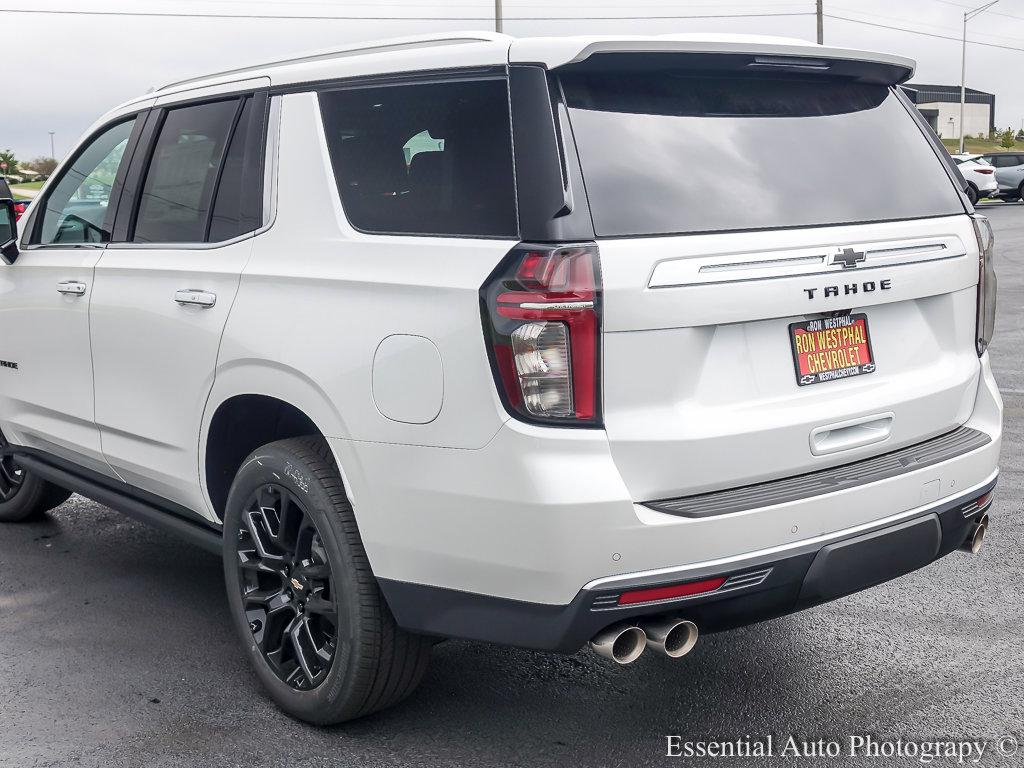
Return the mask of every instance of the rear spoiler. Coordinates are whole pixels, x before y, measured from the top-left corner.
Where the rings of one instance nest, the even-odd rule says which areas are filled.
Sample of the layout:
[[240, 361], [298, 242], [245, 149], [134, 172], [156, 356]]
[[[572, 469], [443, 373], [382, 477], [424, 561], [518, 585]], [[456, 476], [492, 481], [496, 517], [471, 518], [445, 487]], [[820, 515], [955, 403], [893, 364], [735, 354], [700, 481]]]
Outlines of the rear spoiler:
[[913, 76], [917, 64], [913, 60], [898, 56], [857, 50], [820, 46], [789, 40], [767, 41], [763, 38], [739, 39], [701, 39], [697, 37], [678, 38], [662, 37], [601, 39], [585, 38], [530, 38], [514, 41], [510, 49], [510, 63], [539, 63], [550, 69], [565, 68], [599, 70], [631, 62], [631, 66], [639, 66], [641, 61], [673, 56], [673, 67], [738, 71], [781, 71], [799, 73], [818, 73], [872, 84], [893, 85], [905, 82]]

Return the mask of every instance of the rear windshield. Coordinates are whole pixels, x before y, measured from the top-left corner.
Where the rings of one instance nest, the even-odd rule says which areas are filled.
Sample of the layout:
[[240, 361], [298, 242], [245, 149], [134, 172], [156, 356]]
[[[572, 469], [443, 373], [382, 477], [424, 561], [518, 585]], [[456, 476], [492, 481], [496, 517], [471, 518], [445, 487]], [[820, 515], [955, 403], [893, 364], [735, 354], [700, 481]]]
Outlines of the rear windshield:
[[596, 230], [599, 236], [624, 236], [791, 227], [892, 220], [964, 213], [957, 190], [920, 128], [894, 93], [884, 86], [822, 79], [774, 79], [666, 71], [631, 72], [565, 72], [561, 77]]

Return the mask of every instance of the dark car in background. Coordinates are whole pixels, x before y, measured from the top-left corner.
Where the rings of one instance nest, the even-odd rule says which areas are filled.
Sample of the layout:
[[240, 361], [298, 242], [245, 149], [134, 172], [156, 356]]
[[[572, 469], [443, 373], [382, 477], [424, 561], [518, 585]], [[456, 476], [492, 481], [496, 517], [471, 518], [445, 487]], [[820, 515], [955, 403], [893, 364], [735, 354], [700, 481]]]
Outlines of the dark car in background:
[[6, 178], [0, 177], [0, 199], [15, 199], [15, 207], [17, 219], [20, 219], [25, 212], [30, 201], [24, 200], [17, 200], [8, 183]]

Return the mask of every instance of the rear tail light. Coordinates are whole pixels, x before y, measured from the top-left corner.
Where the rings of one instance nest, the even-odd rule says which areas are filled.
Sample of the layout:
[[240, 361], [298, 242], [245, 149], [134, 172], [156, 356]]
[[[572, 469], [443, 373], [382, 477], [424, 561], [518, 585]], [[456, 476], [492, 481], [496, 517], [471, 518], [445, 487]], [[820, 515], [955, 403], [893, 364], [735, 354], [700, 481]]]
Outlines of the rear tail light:
[[979, 167], [972, 170], [978, 173], [985, 174], [994, 174], [994, 168], [983, 168]]
[[14, 206], [16, 217], [16, 221], [19, 221], [24, 214], [27, 206], [27, 204], [23, 202], [16, 201]]
[[480, 290], [485, 334], [499, 393], [510, 412], [523, 421], [571, 426], [600, 426], [600, 345], [601, 279], [597, 245], [591, 244], [558, 245], [517, 245]]
[[994, 267], [994, 234], [988, 219], [981, 215], [975, 213], [972, 217], [979, 248], [979, 276], [977, 306], [977, 322], [976, 345], [979, 356], [985, 352], [992, 339], [994, 330], [996, 307], [997, 279]]

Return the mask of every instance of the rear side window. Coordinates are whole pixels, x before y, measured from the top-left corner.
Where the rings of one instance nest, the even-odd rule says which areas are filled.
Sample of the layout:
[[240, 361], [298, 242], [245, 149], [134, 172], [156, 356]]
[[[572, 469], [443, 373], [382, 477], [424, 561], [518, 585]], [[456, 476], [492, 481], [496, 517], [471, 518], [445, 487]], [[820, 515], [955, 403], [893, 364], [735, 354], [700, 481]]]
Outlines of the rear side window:
[[991, 159], [992, 164], [996, 167], [1013, 167], [1022, 164], [1024, 161], [1020, 156], [1012, 155], [994, 155]]
[[240, 102], [236, 99], [169, 110], [165, 118], [155, 145], [140, 199], [133, 241], [164, 243], [205, 241], [207, 223], [220, 170]]
[[226, 154], [212, 212], [208, 241], [221, 242], [255, 230], [261, 225], [262, 174], [263, 126], [262, 115], [258, 114], [260, 102], [253, 98], [246, 98]]
[[345, 212], [354, 228], [369, 232], [391, 234], [423, 234], [492, 237], [516, 237], [517, 229], [507, 82], [495, 79], [348, 89], [319, 94], [332, 164]]
[[884, 86], [815, 78], [773, 78], [700, 73], [662, 69], [636, 72], [608, 71], [564, 72], [561, 77], [597, 234], [605, 237], [793, 227], [904, 219], [965, 213], [956, 188], [921, 130], [894, 93]]

